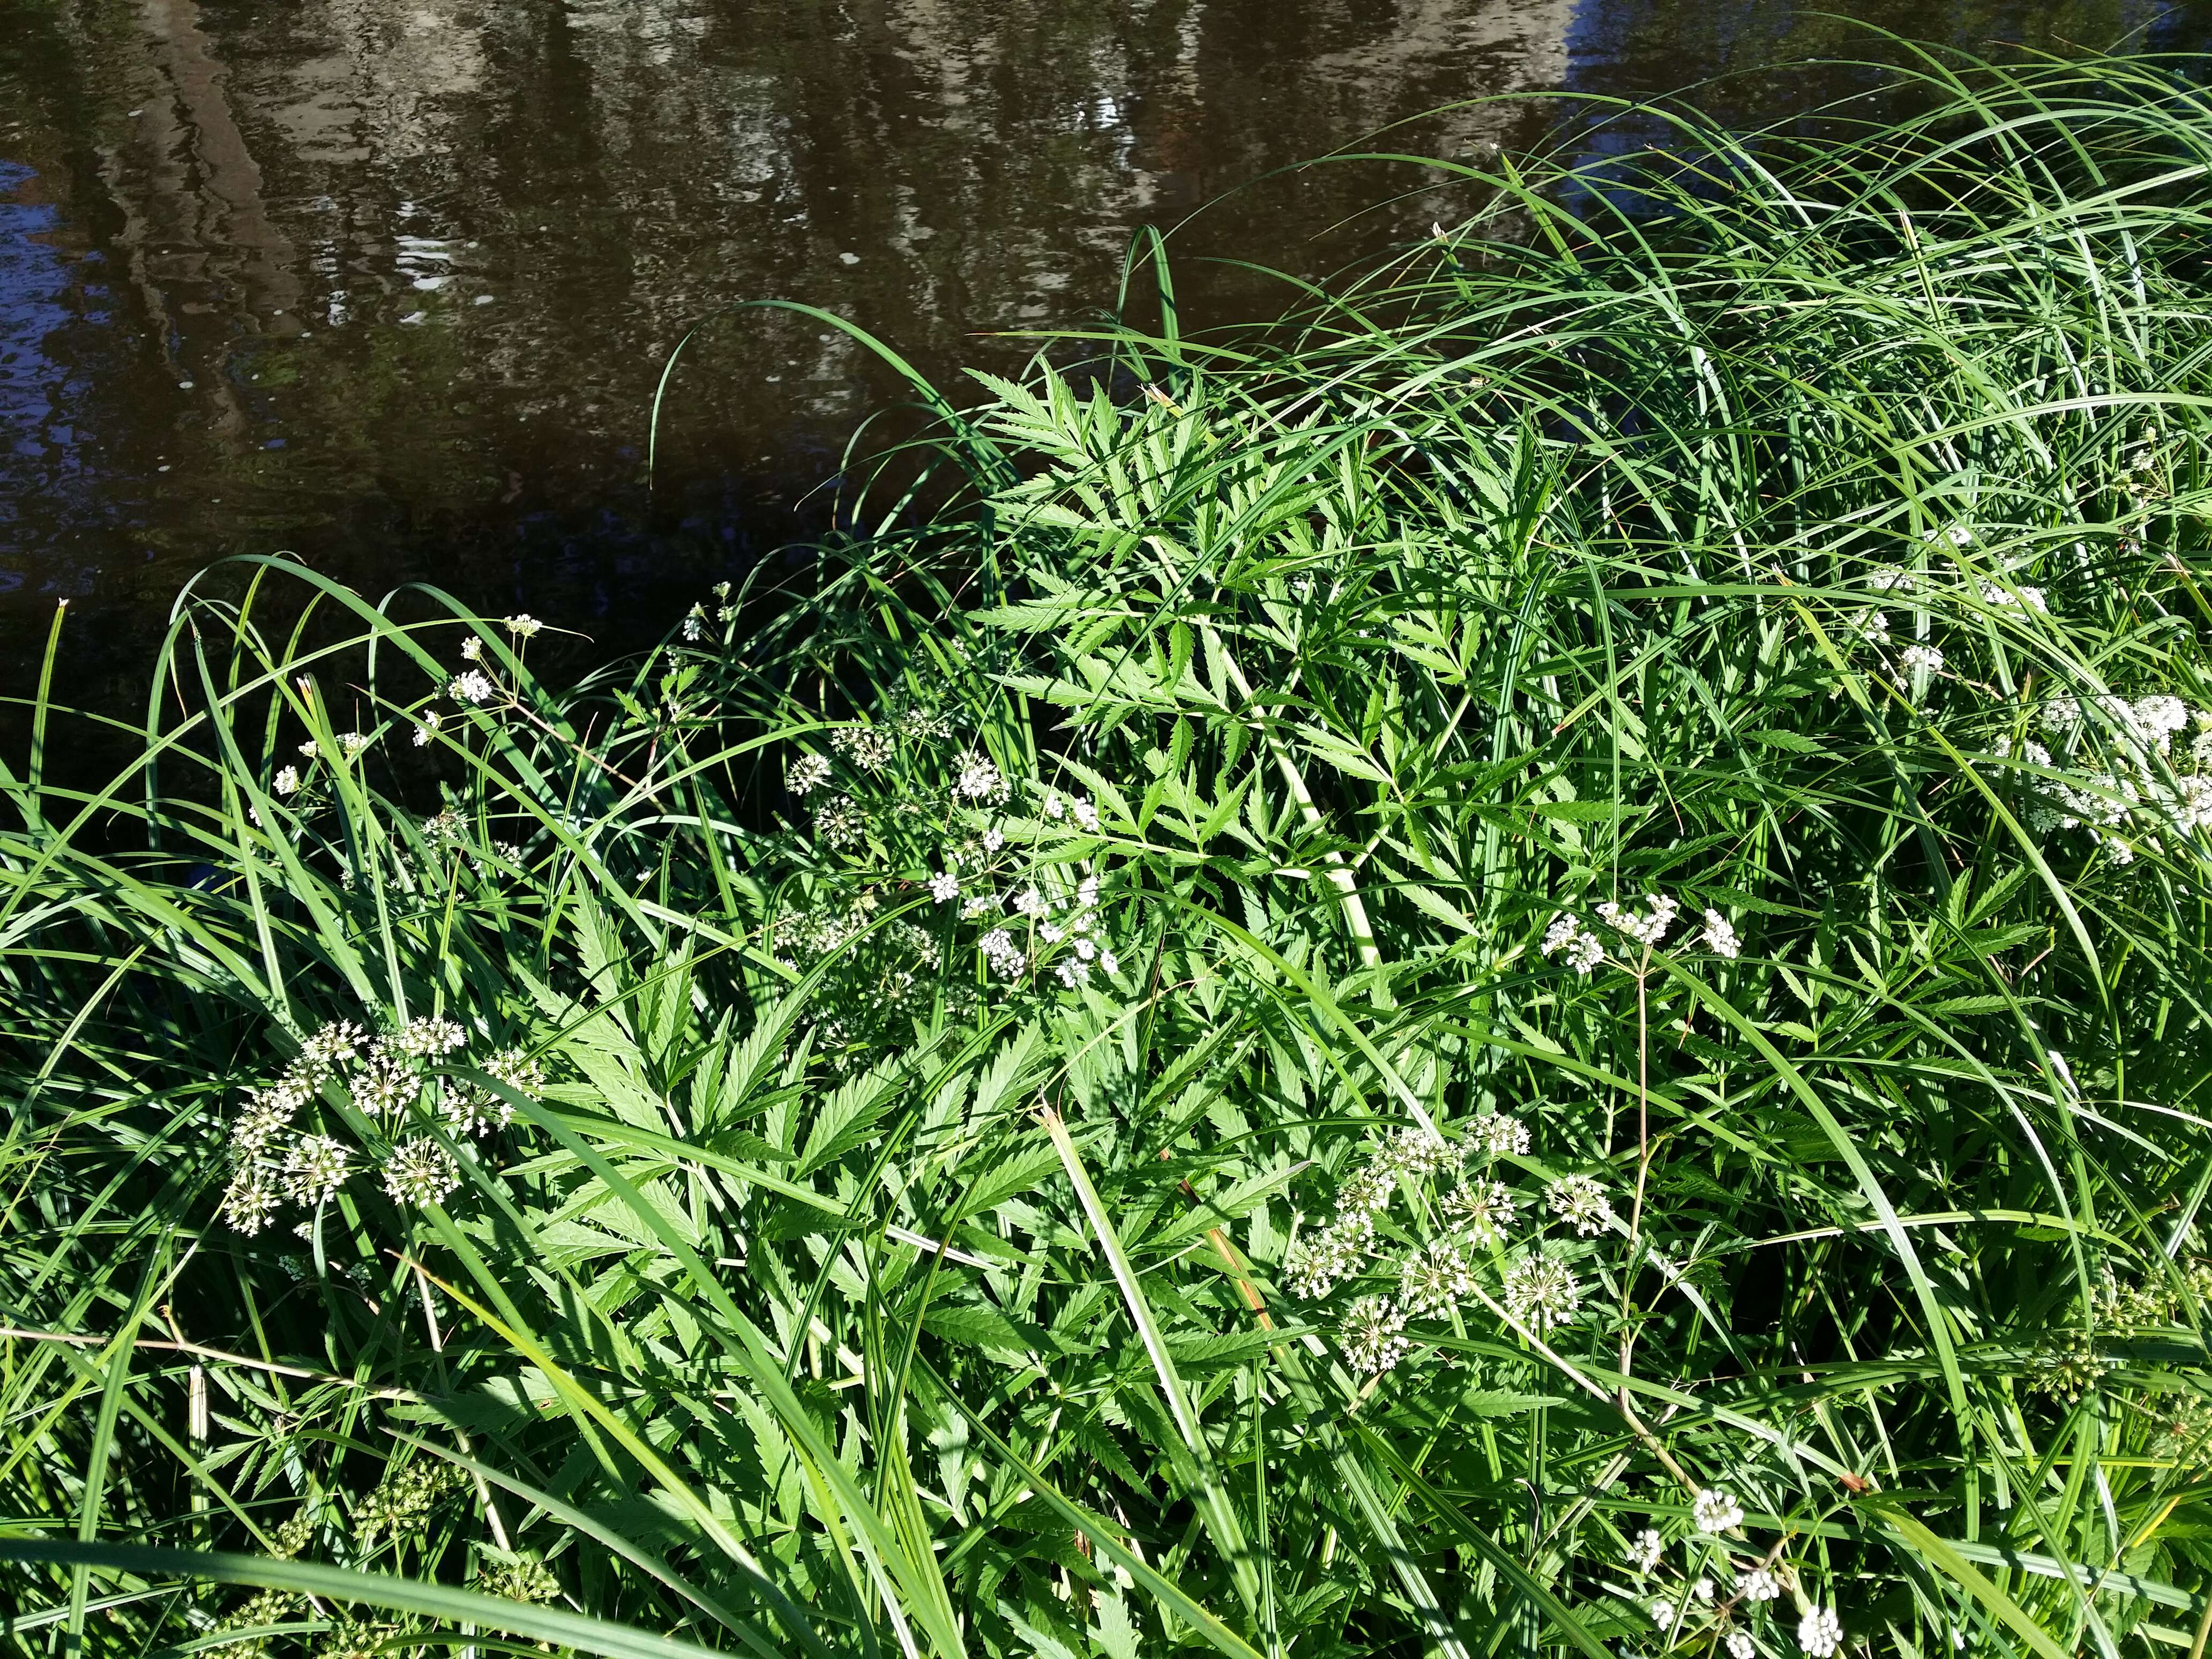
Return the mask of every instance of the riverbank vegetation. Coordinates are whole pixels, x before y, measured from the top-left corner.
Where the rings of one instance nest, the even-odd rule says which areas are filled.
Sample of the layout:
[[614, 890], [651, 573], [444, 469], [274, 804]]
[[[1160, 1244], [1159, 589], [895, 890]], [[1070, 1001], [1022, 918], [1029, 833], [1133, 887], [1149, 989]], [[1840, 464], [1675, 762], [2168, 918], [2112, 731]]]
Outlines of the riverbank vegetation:
[[1731, 138], [1676, 112], [1648, 153], [1600, 141], [1445, 170], [1480, 204], [1426, 245], [1306, 297], [1285, 326], [1225, 341], [1130, 329], [1073, 344], [1100, 373], [1035, 372], [941, 404], [932, 465], [959, 498], [926, 522], [879, 491], [806, 561], [705, 595], [652, 656], [558, 686], [533, 674], [546, 623], [474, 616], [425, 590], [372, 602], [280, 558], [216, 569], [179, 599], [137, 765], [101, 790], [48, 779], [70, 720], [41, 702], [0, 849], [9, 1133], [0, 1152], [0, 1595], [21, 1652], [951, 1654], [2203, 1654], [2212, 1619], [2208, 887], [2212, 887], [2212, 615], [2203, 592], [2212, 106], [2172, 65], [2127, 60], [1994, 68], [1928, 60], [1908, 118]]

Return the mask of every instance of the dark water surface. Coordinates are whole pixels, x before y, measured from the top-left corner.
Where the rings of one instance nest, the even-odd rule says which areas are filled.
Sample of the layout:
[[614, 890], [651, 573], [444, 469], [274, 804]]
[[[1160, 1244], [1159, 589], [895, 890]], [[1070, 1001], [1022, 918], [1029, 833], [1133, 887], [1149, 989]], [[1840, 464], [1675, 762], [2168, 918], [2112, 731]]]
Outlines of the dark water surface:
[[[678, 380], [656, 499], [641, 488], [646, 413], [664, 356], [690, 323], [732, 301], [799, 298], [855, 319], [947, 386], [964, 362], [1005, 368], [1026, 350], [987, 331], [1080, 323], [1109, 307], [1132, 228], [1175, 222], [1226, 190], [1430, 107], [1485, 94], [1567, 88], [1637, 97], [1761, 64], [1875, 49], [1844, 23], [1765, 0], [0, 0], [0, 691], [23, 690], [57, 598], [71, 599], [69, 701], [129, 708], [179, 580], [222, 554], [286, 549], [371, 592], [425, 577], [494, 609], [524, 608], [620, 648], [659, 634], [702, 587], [787, 537], [860, 418], [898, 397], [895, 377], [813, 319], [755, 312], [720, 323]], [[1359, 211], [1419, 174], [1345, 166], [1285, 177], [1216, 204], [1176, 238], [1191, 325], [1273, 315], [1286, 295], [1260, 278], [1195, 263], [1214, 253], [1314, 275], [1428, 225], [1431, 199]], [[2212, 44], [2212, 3], [1976, 4], [1828, 0], [1820, 8], [1960, 45]], [[1813, 105], [1861, 83], [1841, 69], [1725, 82], [1705, 101], [1747, 123]], [[1399, 137], [1427, 155], [1533, 140], [1548, 123], [1537, 106], [1462, 109]]]

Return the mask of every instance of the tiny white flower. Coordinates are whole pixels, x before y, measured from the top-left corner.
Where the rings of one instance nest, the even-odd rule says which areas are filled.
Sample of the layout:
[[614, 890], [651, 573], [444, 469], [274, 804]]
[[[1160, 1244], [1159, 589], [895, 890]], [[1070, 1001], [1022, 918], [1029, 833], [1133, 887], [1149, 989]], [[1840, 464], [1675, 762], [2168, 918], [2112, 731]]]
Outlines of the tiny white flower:
[[1515, 1205], [1510, 1191], [1502, 1182], [1474, 1180], [1455, 1188], [1443, 1200], [1447, 1218], [1480, 1241], [1495, 1242], [1502, 1237], [1514, 1220]]
[[414, 731], [412, 741], [416, 746], [427, 746], [441, 723], [441, 716], [439, 711], [432, 708], [423, 712]]
[[383, 1167], [386, 1191], [395, 1202], [420, 1207], [443, 1200], [459, 1183], [459, 1168], [451, 1154], [433, 1139], [418, 1136], [395, 1146]]
[[948, 871], [934, 876], [929, 882], [929, 890], [932, 897], [936, 902], [944, 903], [958, 896], [960, 890], [959, 880], [957, 875]]
[[287, 796], [295, 793], [300, 786], [300, 775], [296, 767], [288, 764], [276, 773], [273, 785], [276, 793], [281, 796]]
[[1757, 1650], [1754, 1640], [1748, 1632], [1740, 1629], [1730, 1631], [1725, 1638], [1725, 1645], [1730, 1659], [1753, 1659]]
[[1778, 1600], [1781, 1594], [1781, 1587], [1777, 1575], [1768, 1568], [1761, 1566], [1751, 1570], [1741, 1579], [1740, 1592], [1744, 1600], [1755, 1603]]
[[1704, 913], [1705, 926], [1699, 936], [1710, 950], [1726, 959], [1735, 960], [1740, 953], [1740, 942], [1732, 925], [1716, 910], [1708, 908]]
[[226, 1190], [220, 1212], [234, 1230], [251, 1237], [264, 1230], [273, 1217], [279, 1201], [278, 1194], [264, 1171], [254, 1164], [241, 1166]]
[[1797, 1637], [1801, 1648], [1812, 1659], [1826, 1659], [1837, 1652], [1841, 1644], [1842, 1634], [1839, 1620], [1832, 1609], [1816, 1607], [1807, 1612], [1799, 1621]]
[[1610, 1200], [1597, 1181], [1585, 1175], [1571, 1175], [1553, 1182], [1549, 1190], [1549, 1205], [1554, 1214], [1574, 1225], [1578, 1235], [1586, 1237], [1597, 1233], [1611, 1223], [1614, 1213]]
[[1734, 1495], [1723, 1489], [1705, 1489], [1697, 1494], [1692, 1505], [1692, 1521], [1700, 1533], [1717, 1534], [1741, 1525], [1744, 1519], [1744, 1511]]
[[1502, 1113], [1489, 1113], [1477, 1117], [1468, 1129], [1468, 1138], [1483, 1150], [1493, 1155], [1525, 1156], [1530, 1151], [1531, 1137], [1527, 1126], [1518, 1119]]
[[1631, 912], [1610, 900], [1597, 906], [1599, 916], [1609, 926], [1638, 944], [1655, 948], [1662, 942], [1680, 908], [1678, 902], [1667, 895], [1647, 895], [1648, 915]]
[[472, 635], [464, 640], [460, 648], [461, 657], [469, 661], [480, 661], [483, 644], [481, 638]]
[[1663, 1540], [1656, 1529], [1644, 1528], [1628, 1545], [1627, 1562], [1632, 1571], [1639, 1574], [1649, 1574], [1656, 1569], [1663, 1553]]
[[349, 1158], [345, 1147], [334, 1138], [313, 1134], [301, 1136], [288, 1151], [283, 1168], [282, 1178], [287, 1196], [308, 1206], [320, 1205], [334, 1195], [349, 1171]]
[[955, 795], [963, 799], [979, 801], [1002, 799], [1006, 789], [1003, 776], [994, 763], [981, 753], [970, 750], [961, 755], [952, 790]]
[[504, 618], [504, 626], [516, 637], [525, 639], [535, 636], [542, 629], [543, 623], [525, 612]]
[[1046, 816], [1055, 820], [1061, 818], [1065, 814], [1065, 805], [1057, 792], [1048, 793], [1043, 805], [1043, 810]]
[[480, 670], [471, 670], [454, 678], [448, 685], [447, 694], [458, 701], [478, 706], [491, 702], [497, 695], [497, 686]]
[[1118, 961], [1114, 952], [1108, 951], [1101, 951], [1098, 959], [1098, 964], [1102, 971], [1110, 976], [1118, 975]]
[[1096, 806], [1088, 801], [1079, 799], [1072, 802], [1070, 810], [1079, 826], [1087, 832], [1096, 833], [1099, 827], [1099, 817]]
[[993, 929], [978, 940], [978, 946], [990, 969], [1002, 978], [1010, 979], [1018, 977], [1026, 969], [1028, 959], [1005, 929]]
[[1712, 1578], [1701, 1577], [1693, 1583], [1691, 1588], [1692, 1598], [1698, 1601], [1710, 1603], [1715, 1598], [1716, 1586]]
[[1346, 1363], [1362, 1375], [1378, 1375], [1392, 1369], [1410, 1346], [1402, 1334], [1406, 1316], [1387, 1297], [1370, 1296], [1355, 1301], [1346, 1314], [1339, 1340]]
[[982, 845], [987, 854], [994, 854], [1002, 848], [1005, 844], [1005, 836], [1002, 831], [995, 827], [986, 832], [982, 838]]
[[786, 787], [793, 794], [803, 797], [815, 788], [829, 781], [832, 775], [830, 763], [825, 757], [805, 753], [787, 763], [785, 778]]
[[1400, 1297], [1406, 1312], [1413, 1316], [1439, 1318], [1447, 1316], [1472, 1293], [1475, 1282], [1474, 1268], [1455, 1241], [1447, 1237], [1433, 1239], [1421, 1250], [1407, 1258], [1400, 1269]]
[[1571, 1319], [1579, 1309], [1581, 1289], [1571, 1270], [1547, 1256], [1526, 1255], [1506, 1273], [1502, 1287], [1503, 1303], [1516, 1319], [1539, 1330]]
[[1579, 975], [1586, 976], [1603, 957], [1603, 947], [1595, 936], [1583, 930], [1578, 920], [1563, 912], [1552, 921], [1540, 947], [1547, 957], [1565, 949], [1568, 963]]

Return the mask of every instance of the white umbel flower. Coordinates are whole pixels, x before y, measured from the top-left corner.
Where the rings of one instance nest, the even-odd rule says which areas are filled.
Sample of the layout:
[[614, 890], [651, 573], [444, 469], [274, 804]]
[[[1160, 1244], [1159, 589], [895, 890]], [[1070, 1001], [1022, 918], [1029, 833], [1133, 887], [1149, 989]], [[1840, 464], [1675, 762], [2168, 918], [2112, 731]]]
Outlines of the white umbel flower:
[[1595, 1234], [1613, 1221], [1614, 1211], [1602, 1187], [1590, 1176], [1580, 1175], [1565, 1176], [1549, 1187], [1548, 1203], [1554, 1214], [1574, 1226], [1577, 1234], [1585, 1237]]
[[275, 792], [281, 796], [288, 796], [295, 793], [300, 786], [301, 778], [298, 769], [295, 766], [288, 764], [276, 774], [273, 782]]
[[831, 768], [827, 757], [808, 754], [798, 757], [787, 764], [785, 780], [787, 789], [794, 795], [802, 797], [828, 781], [831, 775]]
[[1648, 914], [1638, 915], [1609, 900], [1597, 907], [1599, 915], [1612, 927], [1635, 943], [1655, 948], [1662, 942], [1680, 908], [1677, 901], [1666, 895], [1646, 895]]
[[250, 1237], [264, 1230], [275, 1213], [279, 1196], [263, 1170], [251, 1164], [240, 1169], [225, 1192], [220, 1214], [234, 1230]]
[[388, 1194], [396, 1203], [420, 1207], [441, 1201], [459, 1184], [459, 1172], [453, 1155], [438, 1143], [423, 1136], [404, 1141], [394, 1147], [384, 1167], [385, 1184]]
[[1716, 954], [1729, 960], [1735, 960], [1740, 953], [1740, 941], [1731, 924], [1716, 910], [1708, 908], [1704, 913], [1704, 926], [1699, 936], [1703, 943]]
[[1571, 1319], [1579, 1309], [1580, 1288], [1573, 1273], [1565, 1266], [1546, 1256], [1531, 1255], [1516, 1262], [1506, 1273], [1502, 1288], [1503, 1301], [1509, 1312], [1522, 1323], [1541, 1330]]
[[991, 970], [1005, 980], [1018, 978], [1027, 968], [1027, 957], [1006, 929], [995, 928], [984, 934], [977, 945]]
[[495, 684], [481, 671], [472, 669], [453, 678], [447, 686], [447, 695], [456, 701], [475, 705], [489, 703], [498, 695]]
[[1309, 1301], [1326, 1295], [1339, 1281], [1358, 1273], [1364, 1267], [1373, 1237], [1372, 1223], [1363, 1215], [1340, 1218], [1299, 1241], [1285, 1267], [1285, 1279], [1294, 1295]]
[[1754, 1659], [1757, 1650], [1756, 1643], [1749, 1632], [1739, 1629], [1729, 1632], [1724, 1639], [1724, 1644], [1730, 1659]]
[[287, 1151], [281, 1174], [286, 1196], [312, 1207], [333, 1197], [349, 1171], [349, 1156], [344, 1145], [331, 1136], [303, 1135]]
[[994, 801], [1003, 799], [1006, 788], [1003, 776], [994, 762], [981, 753], [971, 750], [963, 754], [959, 759], [951, 792], [961, 799], [977, 802]]
[[1492, 1243], [1502, 1238], [1515, 1219], [1515, 1202], [1507, 1187], [1495, 1181], [1473, 1181], [1461, 1186], [1447, 1195], [1443, 1203], [1447, 1218], [1480, 1241]]
[[1640, 1575], [1649, 1574], [1656, 1569], [1663, 1553], [1663, 1540], [1659, 1532], [1651, 1528], [1644, 1528], [1629, 1543], [1626, 1560], [1632, 1571]]
[[1396, 1190], [1396, 1173], [1384, 1164], [1366, 1164], [1346, 1177], [1339, 1188], [1337, 1200], [1340, 1212], [1347, 1214], [1363, 1214], [1386, 1209]]
[[428, 1058], [453, 1052], [465, 1045], [465, 1031], [455, 1022], [447, 1019], [425, 1017], [412, 1019], [381, 1042], [398, 1052], [413, 1058]]
[[1413, 1317], [1441, 1318], [1451, 1313], [1473, 1291], [1475, 1281], [1472, 1267], [1454, 1239], [1437, 1237], [1402, 1264], [1400, 1275], [1400, 1300], [1407, 1314]]
[[1697, 1493], [1692, 1506], [1692, 1520], [1700, 1533], [1716, 1534], [1723, 1533], [1741, 1525], [1745, 1517], [1741, 1505], [1732, 1494], [1723, 1489], [1705, 1489]]
[[1745, 1601], [1754, 1603], [1763, 1603], [1778, 1599], [1782, 1592], [1779, 1580], [1776, 1573], [1766, 1566], [1753, 1568], [1744, 1575], [1740, 1582], [1740, 1594]]
[[1842, 1632], [1838, 1619], [1832, 1609], [1816, 1607], [1807, 1612], [1799, 1621], [1796, 1637], [1803, 1651], [1813, 1659], [1827, 1659], [1837, 1652], [1842, 1643]]
[[1417, 1178], [1453, 1168], [1459, 1159], [1455, 1148], [1436, 1135], [1414, 1125], [1401, 1128], [1393, 1138], [1382, 1157], [1392, 1166]]
[[360, 1026], [351, 1021], [339, 1020], [327, 1024], [302, 1041], [300, 1065], [317, 1078], [355, 1060], [366, 1036]]
[[1354, 1302], [1346, 1315], [1339, 1340], [1346, 1363], [1362, 1375], [1380, 1375], [1393, 1368], [1410, 1347], [1402, 1333], [1406, 1316], [1387, 1297], [1370, 1296]]
[[960, 892], [960, 884], [957, 874], [948, 871], [933, 877], [927, 885], [933, 901], [941, 904], [957, 898]]
[[1468, 1138], [1484, 1151], [1494, 1156], [1504, 1155], [1523, 1156], [1530, 1151], [1531, 1139], [1528, 1127], [1520, 1121], [1504, 1114], [1489, 1113], [1476, 1118], [1469, 1128]]
[[525, 612], [504, 617], [503, 624], [512, 635], [520, 639], [529, 639], [540, 632], [544, 625], [539, 620]]

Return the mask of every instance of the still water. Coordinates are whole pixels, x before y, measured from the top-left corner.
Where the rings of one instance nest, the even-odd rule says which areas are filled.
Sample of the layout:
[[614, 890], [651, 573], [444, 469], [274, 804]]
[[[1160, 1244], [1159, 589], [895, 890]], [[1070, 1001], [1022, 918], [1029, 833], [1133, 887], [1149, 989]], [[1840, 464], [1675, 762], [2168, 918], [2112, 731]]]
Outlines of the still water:
[[[1006, 368], [1029, 349], [996, 335], [1085, 321], [1109, 306], [1132, 228], [1176, 224], [1188, 325], [1272, 315], [1285, 292], [1210, 255], [1315, 275], [1426, 227], [1433, 210], [1412, 169], [1347, 165], [1249, 182], [1455, 100], [1565, 90], [1638, 97], [1718, 76], [1699, 97], [1732, 119], [1770, 119], [1864, 83], [1850, 68], [1759, 76], [1760, 65], [1879, 49], [1844, 21], [1771, 0], [0, 0], [0, 692], [21, 691], [58, 598], [72, 600], [67, 696], [118, 710], [142, 698], [145, 661], [180, 579], [223, 553], [287, 549], [372, 592], [414, 578], [589, 631], [605, 651], [659, 634], [701, 589], [790, 535], [859, 421], [899, 395], [896, 380], [843, 337], [793, 315], [751, 312], [718, 323], [677, 381], [655, 496], [642, 488], [646, 414], [665, 355], [691, 323], [734, 301], [801, 299], [858, 321], [947, 386], [965, 362]], [[2195, 48], [2212, 42], [2212, 0], [2174, 7], [2120, 0], [2055, 4], [1826, 0], [1817, 8], [1981, 51], [2005, 43]], [[1535, 139], [1550, 118], [1534, 99], [1472, 106], [1417, 123], [1392, 143], [1432, 155]]]

